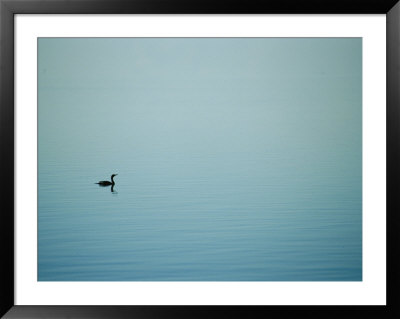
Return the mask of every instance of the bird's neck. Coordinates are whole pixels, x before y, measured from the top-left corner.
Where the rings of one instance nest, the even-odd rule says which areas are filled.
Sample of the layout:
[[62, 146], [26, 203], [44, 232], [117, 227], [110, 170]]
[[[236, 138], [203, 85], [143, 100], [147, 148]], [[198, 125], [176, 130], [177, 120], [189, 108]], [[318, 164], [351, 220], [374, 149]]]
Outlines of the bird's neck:
[[115, 184], [114, 179], [113, 180], [114, 176], [112, 176], [111, 179], [112, 184]]

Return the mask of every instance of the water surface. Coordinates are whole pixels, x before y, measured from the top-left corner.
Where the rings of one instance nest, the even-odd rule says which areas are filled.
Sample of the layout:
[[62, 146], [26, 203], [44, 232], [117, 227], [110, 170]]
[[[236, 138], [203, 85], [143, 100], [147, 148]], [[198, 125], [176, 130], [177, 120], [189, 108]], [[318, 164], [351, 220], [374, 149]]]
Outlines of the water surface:
[[[43, 39], [39, 40], [38, 171], [38, 281], [357, 281], [362, 279], [362, 237], [361, 39]], [[99, 187], [95, 182], [108, 179], [117, 172], [115, 187]]]

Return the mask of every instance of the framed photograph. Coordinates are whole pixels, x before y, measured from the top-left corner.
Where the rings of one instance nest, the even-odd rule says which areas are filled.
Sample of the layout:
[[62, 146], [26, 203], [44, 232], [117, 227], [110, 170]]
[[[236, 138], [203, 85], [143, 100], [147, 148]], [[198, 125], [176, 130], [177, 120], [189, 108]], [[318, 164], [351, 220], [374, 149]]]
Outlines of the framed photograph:
[[328, 311], [335, 317], [367, 316], [389, 318], [399, 315], [396, 288], [398, 280], [395, 245], [398, 241], [397, 198], [398, 173], [400, 5], [395, 1], [348, 1], [345, 5], [336, 1], [296, 1], [236, 4], [172, 1], [15, 1], [0, 1], [1, 37], [1, 161], [4, 173], [2, 191], [1, 315], [5, 318], [114, 318], [272, 316], [320, 317]]

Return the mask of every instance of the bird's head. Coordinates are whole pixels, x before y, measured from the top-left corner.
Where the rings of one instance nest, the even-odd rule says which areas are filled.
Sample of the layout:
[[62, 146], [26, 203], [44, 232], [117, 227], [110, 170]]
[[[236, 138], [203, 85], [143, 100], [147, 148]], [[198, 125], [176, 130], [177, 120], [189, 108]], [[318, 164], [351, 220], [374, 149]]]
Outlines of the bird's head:
[[112, 174], [111, 177], [117, 176], [119, 174]]

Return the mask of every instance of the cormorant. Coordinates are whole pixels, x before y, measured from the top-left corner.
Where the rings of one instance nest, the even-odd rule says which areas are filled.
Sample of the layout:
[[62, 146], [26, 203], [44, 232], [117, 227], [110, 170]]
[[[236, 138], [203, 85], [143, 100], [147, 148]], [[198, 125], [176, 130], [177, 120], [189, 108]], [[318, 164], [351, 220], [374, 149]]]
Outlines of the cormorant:
[[109, 181], [100, 181], [97, 183], [94, 184], [99, 184], [101, 186], [110, 186], [110, 185], [114, 186], [115, 184], [114, 180], [114, 176], [116, 176], [119, 174], [112, 174], [111, 177], [111, 182]]

